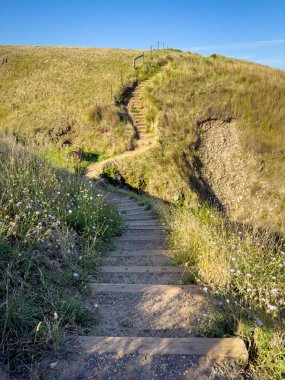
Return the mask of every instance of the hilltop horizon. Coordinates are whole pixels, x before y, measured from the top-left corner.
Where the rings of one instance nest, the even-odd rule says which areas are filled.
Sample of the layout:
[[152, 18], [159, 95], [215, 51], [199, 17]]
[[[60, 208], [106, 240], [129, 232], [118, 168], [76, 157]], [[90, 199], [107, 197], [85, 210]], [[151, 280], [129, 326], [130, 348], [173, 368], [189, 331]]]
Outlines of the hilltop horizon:
[[262, 0], [231, 2], [220, 0], [213, 2], [206, 0], [198, 2], [189, 2], [185, 0], [178, 0], [174, 3], [158, 0], [154, 2], [147, 0], [137, 4], [126, 0], [119, 3], [114, 0], [109, 0], [104, 3], [95, 3], [85, 0], [80, 3], [63, 1], [59, 2], [53, 0], [43, 4], [30, 1], [24, 3], [19, 0], [12, 2], [3, 0], [0, 5], [0, 12], [3, 16], [0, 27], [0, 44], [34, 46], [49, 46], [104, 47], [109, 46], [115, 48], [142, 50], [158, 47], [158, 41], [161, 46], [174, 46], [183, 51], [189, 51], [207, 56], [215, 53], [267, 65], [271, 67], [285, 69], [285, 3], [281, 0]]

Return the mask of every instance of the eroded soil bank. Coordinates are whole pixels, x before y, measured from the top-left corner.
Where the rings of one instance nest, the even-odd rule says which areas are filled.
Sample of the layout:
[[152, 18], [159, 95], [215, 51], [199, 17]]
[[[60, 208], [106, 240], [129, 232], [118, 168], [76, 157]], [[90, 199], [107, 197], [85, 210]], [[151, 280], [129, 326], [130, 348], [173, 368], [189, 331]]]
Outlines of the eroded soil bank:
[[280, 205], [280, 201], [278, 198], [282, 196], [282, 189], [280, 189], [279, 196], [272, 196], [276, 190], [263, 174], [265, 163], [257, 154], [250, 154], [245, 151], [242, 142], [242, 133], [235, 120], [228, 122], [220, 120], [212, 120], [201, 124], [199, 128], [199, 137], [197, 153], [198, 157], [198, 170], [200, 179], [203, 184], [205, 195], [210, 196], [217, 205], [228, 214], [230, 218], [235, 221], [241, 221], [247, 224], [259, 224], [264, 219], [273, 220]]

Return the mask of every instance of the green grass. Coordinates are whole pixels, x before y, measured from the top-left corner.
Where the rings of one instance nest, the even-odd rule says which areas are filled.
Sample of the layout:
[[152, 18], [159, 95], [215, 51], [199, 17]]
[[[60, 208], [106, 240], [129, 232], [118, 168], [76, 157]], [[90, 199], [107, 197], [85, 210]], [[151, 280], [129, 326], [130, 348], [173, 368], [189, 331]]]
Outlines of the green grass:
[[55, 169], [33, 153], [9, 138], [2, 137], [0, 148], [0, 221], [0, 296], [1, 356], [11, 373], [15, 371], [23, 374], [27, 377], [32, 364], [37, 362], [41, 355], [59, 350], [65, 335], [86, 333], [96, 326], [96, 317], [84, 308], [82, 298], [87, 290], [87, 275], [97, 276], [99, 264], [99, 252], [110, 246], [110, 238], [120, 232], [121, 218], [115, 208], [106, 202], [102, 193], [91, 183], [62, 169]]

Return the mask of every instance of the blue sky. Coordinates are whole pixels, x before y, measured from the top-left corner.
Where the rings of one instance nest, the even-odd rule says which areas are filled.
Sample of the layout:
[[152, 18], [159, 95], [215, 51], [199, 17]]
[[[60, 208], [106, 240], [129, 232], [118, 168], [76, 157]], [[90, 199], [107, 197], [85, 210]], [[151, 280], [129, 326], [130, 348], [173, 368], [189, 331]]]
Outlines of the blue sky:
[[285, 0], [143, 0], [100, 0], [0, 0], [0, 44], [27, 45], [93, 46], [98, 47], [137, 48], [146, 48], [157, 45], [157, 41], [164, 42], [166, 46], [194, 51], [205, 55], [217, 53], [233, 57], [237, 57], [279, 68], [285, 69]]

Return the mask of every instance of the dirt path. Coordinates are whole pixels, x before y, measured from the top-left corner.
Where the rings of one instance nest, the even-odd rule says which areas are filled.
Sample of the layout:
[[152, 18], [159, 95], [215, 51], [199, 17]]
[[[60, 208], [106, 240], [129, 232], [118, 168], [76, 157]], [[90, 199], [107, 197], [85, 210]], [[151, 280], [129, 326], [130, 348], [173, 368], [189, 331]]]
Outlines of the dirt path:
[[[183, 278], [185, 274], [185, 268], [176, 266], [170, 260], [170, 253], [164, 227], [156, 218], [153, 212], [137, 201], [130, 199], [128, 192], [115, 190], [108, 195], [109, 201], [115, 204], [123, 216], [124, 224], [123, 234], [115, 240], [115, 250], [105, 255], [99, 282], [90, 283], [92, 295], [87, 302], [87, 308], [99, 315], [96, 335], [77, 338], [78, 356], [61, 371], [61, 379], [89, 380], [93, 379], [108, 380], [128, 379], [132, 380], [215, 379], [239, 379], [238, 375], [231, 363], [237, 358], [247, 359], [247, 351], [243, 341], [238, 338], [209, 338], [199, 337], [200, 326], [205, 316], [210, 315], [213, 307], [205, 297], [203, 292], [197, 285], [183, 285]], [[147, 131], [144, 120], [144, 112], [142, 108], [142, 95], [148, 80], [136, 87], [128, 105], [128, 111], [138, 136], [136, 149], [96, 164], [89, 166], [87, 177], [94, 178], [101, 174], [105, 163], [115, 162], [150, 149], [156, 142], [156, 135]], [[220, 363], [226, 359], [226, 367]]]
[[127, 110], [133, 125], [135, 138], [136, 138], [136, 145], [135, 149], [131, 151], [127, 151], [121, 154], [116, 156], [94, 164], [90, 165], [87, 170], [86, 176], [90, 178], [95, 178], [99, 176], [102, 172], [105, 165], [112, 162], [115, 163], [119, 161], [133, 156], [139, 153], [141, 153], [149, 149], [156, 144], [157, 138], [156, 133], [148, 131], [145, 123], [145, 119], [144, 110], [142, 106], [142, 98], [145, 87], [150, 83], [150, 79], [148, 79], [139, 84], [134, 90], [127, 106]]
[[[123, 235], [115, 239], [115, 249], [104, 256], [104, 261], [99, 282], [90, 283], [92, 295], [88, 301], [87, 307], [99, 315], [96, 335], [79, 337], [77, 341], [78, 346], [76, 359], [73, 363], [69, 361], [67, 366], [62, 370], [60, 379], [91, 380], [89, 379], [112, 380], [125, 379], [136, 380], [209, 379], [239, 379], [237, 372], [229, 373], [228, 369], [233, 358], [247, 358], [247, 352], [243, 341], [238, 338], [208, 338], [198, 337], [200, 323], [213, 306], [205, 299], [203, 291], [196, 285], [183, 285], [184, 268], [176, 266], [171, 262], [164, 227], [156, 218], [152, 211], [136, 201], [129, 199], [127, 192], [120, 191], [108, 194], [109, 201], [117, 205], [124, 219]], [[222, 365], [223, 359], [227, 359], [227, 368]]]

